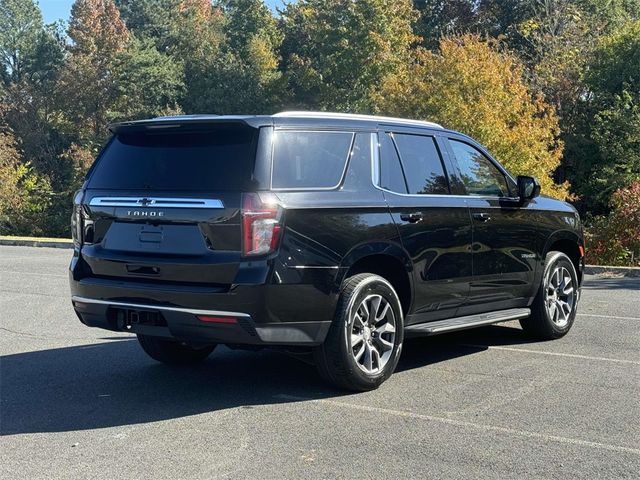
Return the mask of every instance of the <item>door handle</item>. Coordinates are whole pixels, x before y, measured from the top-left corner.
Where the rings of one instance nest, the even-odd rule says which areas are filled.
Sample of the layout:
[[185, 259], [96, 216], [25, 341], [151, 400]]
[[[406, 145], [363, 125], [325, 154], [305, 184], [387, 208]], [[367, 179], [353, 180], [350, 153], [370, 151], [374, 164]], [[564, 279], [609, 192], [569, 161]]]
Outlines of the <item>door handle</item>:
[[474, 219], [479, 221], [482, 222], [486, 222], [490, 220], [491, 220], [491, 216], [487, 213], [474, 213], [473, 216]]
[[422, 220], [423, 218], [423, 214], [419, 212], [415, 212], [417, 213], [401, 214], [400, 216], [401, 220], [411, 223], [416, 223]]

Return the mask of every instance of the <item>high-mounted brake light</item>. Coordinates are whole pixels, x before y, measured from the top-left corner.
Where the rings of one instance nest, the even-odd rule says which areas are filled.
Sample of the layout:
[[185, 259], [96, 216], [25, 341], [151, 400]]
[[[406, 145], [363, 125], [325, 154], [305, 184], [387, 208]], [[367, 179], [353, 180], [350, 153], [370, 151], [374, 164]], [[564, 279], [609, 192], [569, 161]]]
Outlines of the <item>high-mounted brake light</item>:
[[274, 201], [264, 202], [258, 193], [244, 193], [242, 199], [242, 247], [244, 256], [252, 256], [263, 255], [271, 253], [277, 249], [280, 239], [282, 231], [282, 208]]

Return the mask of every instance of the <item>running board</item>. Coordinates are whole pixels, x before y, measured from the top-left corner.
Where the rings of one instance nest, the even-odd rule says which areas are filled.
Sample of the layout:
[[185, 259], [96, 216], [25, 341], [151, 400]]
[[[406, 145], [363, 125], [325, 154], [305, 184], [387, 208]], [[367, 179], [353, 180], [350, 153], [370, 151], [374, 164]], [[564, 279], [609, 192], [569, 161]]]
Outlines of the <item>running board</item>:
[[405, 327], [405, 334], [408, 336], [418, 336], [431, 335], [482, 326], [524, 318], [529, 316], [532, 311], [528, 308], [515, 308], [511, 309], [491, 312], [459, 317], [436, 321], [416, 324]]

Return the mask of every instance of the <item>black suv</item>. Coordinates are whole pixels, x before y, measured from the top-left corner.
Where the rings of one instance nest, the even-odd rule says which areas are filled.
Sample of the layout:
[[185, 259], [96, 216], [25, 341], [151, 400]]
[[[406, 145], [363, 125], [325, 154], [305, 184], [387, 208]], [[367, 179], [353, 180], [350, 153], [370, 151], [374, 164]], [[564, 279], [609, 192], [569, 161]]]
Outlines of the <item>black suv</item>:
[[291, 350], [311, 350], [322, 376], [339, 387], [362, 391], [378, 387], [396, 368], [404, 339], [513, 320], [539, 338], [552, 339], [565, 335], [574, 322], [582, 277], [584, 248], [580, 217], [569, 204], [541, 196], [538, 182], [532, 177], [513, 178], [484, 148], [469, 137], [428, 122], [381, 117], [291, 111], [270, 116], [177, 116], [114, 124], [113, 135], [96, 160], [75, 199], [72, 226], [75, 248], [70, 268], [72, 303], [81, 321], [88, 326], [136, 333], [143, 349], [157, 361], [180, 365], [205, 359], [218, 343], [233, 346], [278, 346]]

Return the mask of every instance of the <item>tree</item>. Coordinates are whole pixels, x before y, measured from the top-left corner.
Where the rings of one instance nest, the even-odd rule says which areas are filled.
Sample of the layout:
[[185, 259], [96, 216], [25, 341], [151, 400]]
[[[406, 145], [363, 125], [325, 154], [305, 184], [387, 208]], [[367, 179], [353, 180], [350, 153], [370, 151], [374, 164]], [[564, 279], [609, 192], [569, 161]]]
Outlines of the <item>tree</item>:
[[557, 185], [553, 180], [553, 174], [560, 162], [562, 147], [558, 140], [558, 119], [552, 107], [544, 102], [541, 97], [530, 93], [523, 79], [523, 66], [513, 54], [494, 41], [484, 41], [477, 35], [465, 35], [456, 37], [446, 37], [441, 40], [438, 53], [419, 49], [416, 53], [416, 61], [408, 65], [399, 73], [386, 80], [377, 99], [380, 108], [383, 112], [395, 115], [433, 120], [449, 128], [459, 130], [479, 140], [514, 174], [528, 174], [537, 176], [542, 184], [543, 193], [563, 198], [567, 195], [566, 185]]
[[48, 171], [51, 159], [55, 158], [58, 137], [50, 122], [55, 110], [56, 94], [55, 87], [60, 66], [63, 60], [63, 41], [61, 33], [56, 25], [43, 26], [41, 14], [36, 4], [31, 0], [2, 0], [0, 4], [0, 71], [4, 87], [0, 92], [0, 100], [6, 107], [3, 113], [3, 120], [19, 140], [21, 149], [36, 169], [42, 172]]
[[281, 27], [285, 34], [285, 38], [282, 49], [285, 75], [298, 103], [308, 108], [328, 109], [361, 112], [375, 111], [375, 105], [371, 100], [375, 92], [386, 77], [393, 74], [410, 60], [411, 47], [419, 40], [412, 30], [417, 14], [409, 0], [388, 1], [382, 0], [364, 0], [356, 2], [349, 0], [301, 0], [287, 6], [282, 13]]
[[152, 40], [160, 52], [166, 53], [171, 47], [173, 41], [172, 33], [175, 29], [173, 25], [176, 21], [178, 17], [181, 0], [115, 0], [115, 3], [129, 31], [133, 33], [138, 39], [145, 40]]
[[603, 37], [596, 46], [585, 77], [588, 94], [583, 97], [580, 104], [579, 124], [573, 133], [566, 161], [570, 180], [577, 193], [583, 196], [584, 206], [595, 213], [605, 213], [609, 208], [609, 200], [613, 192], [635, 181], [640, 181], [640, 78], [638, 74], [640, 62], [640, 20], [628, 24]]
[[195, 59], [216, 55], [222, 40], [223, 19], [221, 9], [213, 6], [211, 0], [114, 0], [128, 29], [140, 40], [152, 40], [160, 52], [173, 56], [175, 60], [188, 63]]
[[214, 12], [222, 28], [217, 51], [209, 54], [197, 57], [185, 67], [188, 81], [188, 91], [184, 101], [185, 112], [200, 113], [204, 112], [221, 114], [244, 113], [266, 113], [274, 111], [287, 95], [286, 88], [279, 70], [279, 60], [278, 51], [282, 38], [273, 15], [261, 0], [222, 0], [216, 4]]
[[27, 57], [32, 53], [36, 46], [38, 37], [43, 27], [42, 15], [34, 0], [1, 0], [0, 5], [0, 61], [2, 78], [7, 83], [15, 83], [21, 80]]
[[[221, 10], [213, 7], [209, 1], [195, 0], [186, 0], [178, 3], [175, 10], [174, 19], [170, 27], [167, 52], [180, 61], [184, 68], [185, 94], [182, 101], [182, 106], [186, 113], [205, 113], [208, 108], [203, 106], [209, 99], [210, 78], [209, 73], [210, 65], [219, 58], [224, 37], [223, 28], [224, 19]], [[214, 109], [208, 113], [216, 113]]]
[[477, 4], [477, 27], [479, 32], [490, 35], [503, 41], [513, 49], [521, 45], [518, 33], [518, 26], [524, 21], [532, 15], [535, 4], [546, 0], [480, 0]]
[[600, 265], [619, 265], [640, 266], [640, 182], [633, 182], [627, 187], [619, 189], [612, 195], [610, 204], [611, 210], [609, 216], [597, 216], [590, 219], [586, 234], [589, 247], [588, 251], [589, 261]]
[[423, 45], [428, 48], [437, 48], [440, 38], [445, 35], [449, 35], [474, 30], [477, 24], [477, 15], [476, 2], [472, 0], [413, 0], [414, 8], [420, 13], [416, 25], [416, 32], [423, 38]]
[[279, 48], [283, 40], [283, 36], [271, 11], [262, 0], [221, 0], [219, 4], [226, 18], [224, 31], [228, 48], [240, 55], [250, 55], [253, 48], [252, 43], [259, 39], [264, 42], [267, 49], [273, 51]]
[[520, 49], [522, 40], [518, 30], [519, 25], [531, 15], [534, 1], [528, 0], [414, 0], [414, 6], [420, 13], [416, 31], [423, 39], [423, 45], [430, 49], [437, 49], [438, 43], [442, 36], [475, 33], [495, 37], [506, 43], [512, 48]]
[[577, 0], [576, 3], [589, 15], [600, 24], [601, 29], [605, 33], [612, 33], [617, 29], [624, 26], [629, 21], [635, 21], [640, 20], [640, 0]]
[[77, 0], [72, 7], [68, 33], [73, 43], [69, 48], [70, 55], [61, 73], [59, 87], [62, 92], [62, 108], [65, 114], [63, 128], [73, 134], [81, 141], [88, 141], [104, 138], [106, 134], [106, 126], [112, 118], [109, 113], [118, 99], [119, 93], [114, 81], [114, 65], [117, 57], [126, 47], [130, 39], [130, 34], [121, 18], [113, 0]]
[[47, 219], [46, 212], [51, 200], [51, 187], [47, 178], [39, 175], [35, 172], [28, 162], [23, 162], [14, 134], [5, 126], [0, 129], [0, 234], [12, 233], [19, 234], [40, 235], [47, 232]]
[[133, 40], [128, 47], [116, 56], [114, 64], [114, 82], [116, 86], [117, 98], [109, 115], [116, 118], [136, 119], [147, 118], [162, 115], [180, 113], [179, 101], [184, 91], [183, 71], [180, 65], [174, 61], [172, 57], [159, 52], [151, 40]]

